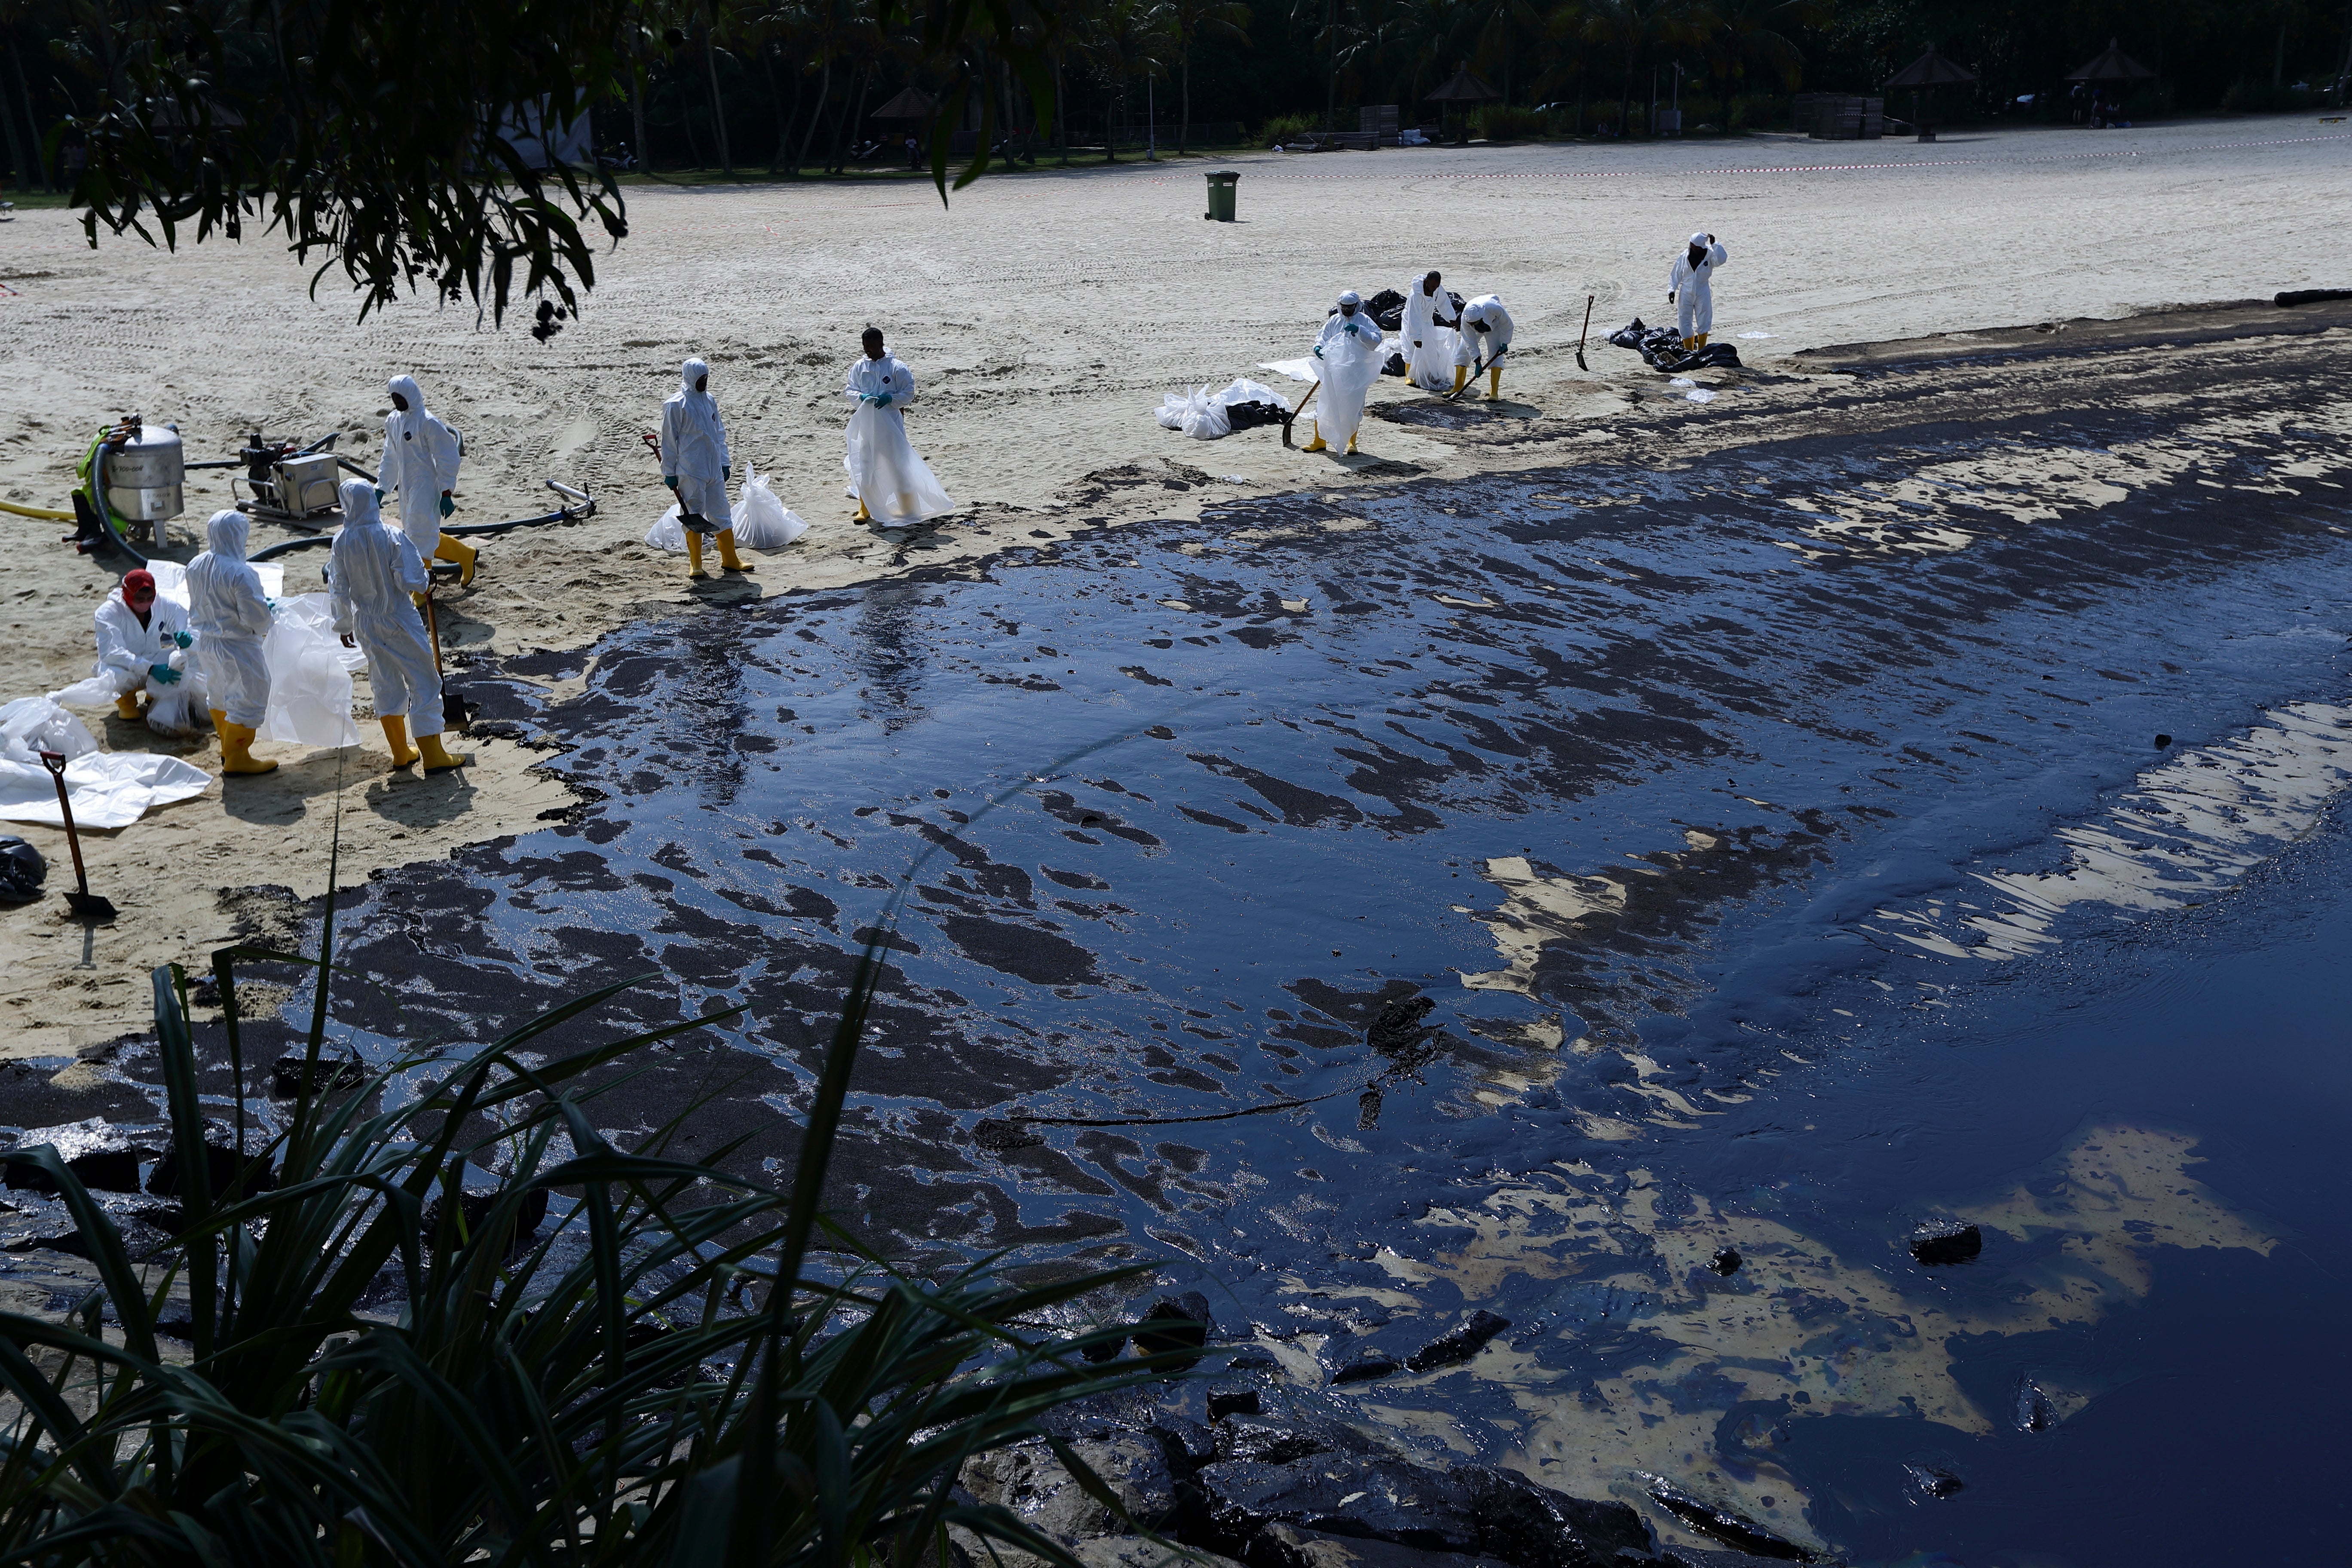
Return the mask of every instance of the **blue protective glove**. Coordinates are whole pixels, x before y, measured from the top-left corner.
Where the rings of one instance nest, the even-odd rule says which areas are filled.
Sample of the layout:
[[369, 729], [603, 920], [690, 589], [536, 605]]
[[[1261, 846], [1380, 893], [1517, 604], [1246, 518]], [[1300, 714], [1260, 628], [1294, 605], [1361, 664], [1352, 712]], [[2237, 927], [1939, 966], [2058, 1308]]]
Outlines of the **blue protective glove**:
[[166, 686], [177, 684], [183, 679], [182, 673], [166, 663], [158, 663], [149, 667], [148, 677], [156, 683]]
[[894, 401], [893, 395], [886, 392], [874, 396], [873, 401], [876, 406], [885, 408], [890, 406]]
[[663, 483], [673, 490], [677, 489], [679, 481], [676, 476], [665, 476]]
[[445, 520], [453, 514], [455, 509], [453, 498], [446, 491], [439, 499], [439, 513]]
[[1315, 347], [1313, 352], [1316, 358], [1320, 359], [1324, 357], [1323, 348], [1319, 344]]
[[387, 493], [383, 488], [379, 487], [374, 489], [374, 500], [380, 506], [385, 499]]
[[184, 650], [192, 647], [194, 639], [191, 634], [184, 630], [174, 634], [173, 640], [176, 647]]
[[1350, 321], [1344, 324], [1344, 331], [1347, 335], [1353, 337], [1359, 335], [1359, 329], [1356, 322]]
[[722, 483], [731, 479], [731, 466], [722, 466]]

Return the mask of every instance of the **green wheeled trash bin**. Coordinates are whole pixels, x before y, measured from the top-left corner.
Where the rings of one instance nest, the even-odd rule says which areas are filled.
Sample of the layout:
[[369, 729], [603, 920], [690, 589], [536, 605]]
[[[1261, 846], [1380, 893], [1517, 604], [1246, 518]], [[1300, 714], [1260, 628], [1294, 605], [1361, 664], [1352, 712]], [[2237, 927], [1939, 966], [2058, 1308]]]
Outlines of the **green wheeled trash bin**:
[[1230, 223], [1235, 221], [1236, 185], [1239, 176], [1238, 171], [1221, 170], [1206, 172], [1209, 210], [1204, 214], [1204, 219]]

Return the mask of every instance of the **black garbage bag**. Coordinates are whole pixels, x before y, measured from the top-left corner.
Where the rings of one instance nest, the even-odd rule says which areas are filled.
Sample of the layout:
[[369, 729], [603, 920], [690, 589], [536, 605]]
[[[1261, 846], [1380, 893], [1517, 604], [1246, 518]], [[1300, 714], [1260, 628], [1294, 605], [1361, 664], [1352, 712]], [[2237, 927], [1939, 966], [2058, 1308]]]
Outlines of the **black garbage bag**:
[[1407, 374], [1408, 368], [1405, 357], [1401, 352], [1391, 354], [1381, 368], [1381, 374], [1389, 376], [1402, 377]]
[[1224, 407], [1233, 431], [1282, 424], [1288, 412], [1276, 404], [1259, 401], [1228, 403]]
[[1384, 289], [1373, 294], [1364, 307], [1384, 331], [1401, 331], [1405, 297], [1394, 289]]
[[1637, 351], [1653, 368], [1665, 374], [1685, 374], [1695, 370], [1716, 368], [1743, 368], [1735, 344], [1715, 343], [1687, 353], [1682, 349], [1680, 337], [1673, 327], [1648, 327], [1638, 318], [1609, 335], [1608, 341], [1615, 345]]
[[1607, 341], [1616, 346], [1639, 351], [1645, 336], [1656, 329], [1648, 328], [1637, 316], [1626, 325], [1609, 334]]
[[11, 835], [0, 835], [0, 900], [22, 902], [37, 899], [46, 878], [46, 863], [39, 852], [23, 838]]

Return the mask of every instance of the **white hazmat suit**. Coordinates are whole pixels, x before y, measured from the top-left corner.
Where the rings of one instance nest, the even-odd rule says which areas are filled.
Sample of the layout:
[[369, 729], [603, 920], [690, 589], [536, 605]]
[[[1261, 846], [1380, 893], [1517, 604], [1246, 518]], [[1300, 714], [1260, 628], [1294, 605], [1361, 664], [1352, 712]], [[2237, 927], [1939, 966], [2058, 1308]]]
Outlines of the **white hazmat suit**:
[[1439, 319], [1451, 316], [1454, 303], [1441, 284], [1433, 295], [1427, 290], [1427, 274], [1414, 279], [1408, 287], [1402, 327], [1410, 382], [1424, 390], [1442, 393], [1451, 390], [1459, 340], [1456, 329], [1439, 324]]
[[878, 359], [861, 353], [848, 369], [843, 395], [857, 404], [845, 430], [845, 468], [850, 479], [845, 493], [860, 501], [860, 515], [884, 526], [904, 526], [950, 511], [957, 507], [906, 437], [902, 409], [915, 397], [915, 382], [909, 368], [887, 351]]
[[1370, 389], [1377, 378], [1382, 359], [1381, 329], [1362, 308], [1358, 296], [1351, 290], [1340, 295], [1341, 310], [1328, 317], [1312, 351], [1322, 388], [1315, 416], [1316, 436], [1305, 450], [1322, 450], [1336, 441], [1353, 450]]
[[161, 680], [153, 672], [159, 667], [173, 670], [173, 656], [193, 641], [178, 608], [159, 597], [152, 602], [146, 625], [142, 626], [117, 586], [93, 615], [97, 656], [91, 674], [110, 680], [117, 699], [135, 698], [144, 690], [160, 697], [163, 688], [182, 682]]
[[430, 586], [430, 571], [404, 531], [383, 525], [369, 486], [358, 480], [344, 480], [341, 489], [346, 522], [335, 537], [331, 552], [330, 592], [334, 631], [353, 637], [366, 654], [374, 709], [379, 720], [424, 711], [436, 733], [440, 723], [440, 681], [424, 623], [412, 597]]
[[441, 497], [456, 487], [462, 454], [459, 435], [426, 409], [423, 395], [415, 378], [404, 374], [389, 379], [388, 389], [406, 401], [406, 410], [395, 408], [385, 420], [384, 447], [377, 488], [396, 500], [402, 528], [421, 558], [433, 558], [443, 542]]
[[1670, 299], [1677, 305], [1679, 333], [1686, 349], [1701, 346], [1712, 329], [1713, 309], [1711, 281], [1713, 271], [1728, 258], [1725, 247], [1707, 233], [1694, 234], [1685, 252], [1677, 255], [1669, 272]]
[[726, 428], [710, 392], [697, 385], [710, 374], [706, 362], [690, 358], [681, 365], [681, 388], [664, 402], [660, 437], [662, 471], [666, 480], [675, 479], [683, 526], [690, 532], [713, 536], [732, 525], [726, 486], [732, 468]]
[[222, 744], [225, 773], [267, 773], [278, 764], [251, 758], [249, 748], [257, 728], [268, 716], [270, 682], [262, 646], [271, 627], [272, 613], [253, 567], [246, 561], [248, 524], [245, 514], [233, 510], [216, 511], [207, 522], [208, 550], [189, 562], [186, 579], [202, 679]]

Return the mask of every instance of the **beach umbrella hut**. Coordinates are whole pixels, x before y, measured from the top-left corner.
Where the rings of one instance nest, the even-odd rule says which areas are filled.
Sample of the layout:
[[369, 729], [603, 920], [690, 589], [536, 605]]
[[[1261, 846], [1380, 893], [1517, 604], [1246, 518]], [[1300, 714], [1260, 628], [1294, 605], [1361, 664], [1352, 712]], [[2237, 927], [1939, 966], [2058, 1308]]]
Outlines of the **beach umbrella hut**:
[[1927, 123], [1920, 108], [1921, 93], [1928, 93], [1932, 103], [1932, 89], [1938, 85], [1973, 82], [1979, 79], [1977, 73], [1943, 57], [1931, 43], [1918, 58], [1884, 83], [1886, 89], [1907, 87], [1913, 89], [1915, 125], [1919, 142], [1934, 142], [1935, 131]]
[[[915, 86], [910, 85], [867, 116], [867, 120], [901, 128], [901, 134], [910, 132], [915, 125], [930, 121], [936, 110], [936, 100]], [[916, 167], [916, 155], [909, 152], [909, 167]]]
[[1438, 102], [1441, 111], [1441, 138], [1444, 132], [1445, 110], [1448, 104], [1467, 104], [1498, 100], [1502, 95], [1470, 71], [1465, 62], [1454, 77], [1424, 97], [1423, 101]]
[[2153, 79], [2156, 73], [2120, 52], [2119, 40], [2112, 38], [2107, 49], [2067, 77], [2067, 80], [2083, 82], [2094, 88], [2094, 123], [2104, 124], [2103, 89], [2110, 86], [2116, 87], [2116, 102], [2121, 103], [2123, 83]]

